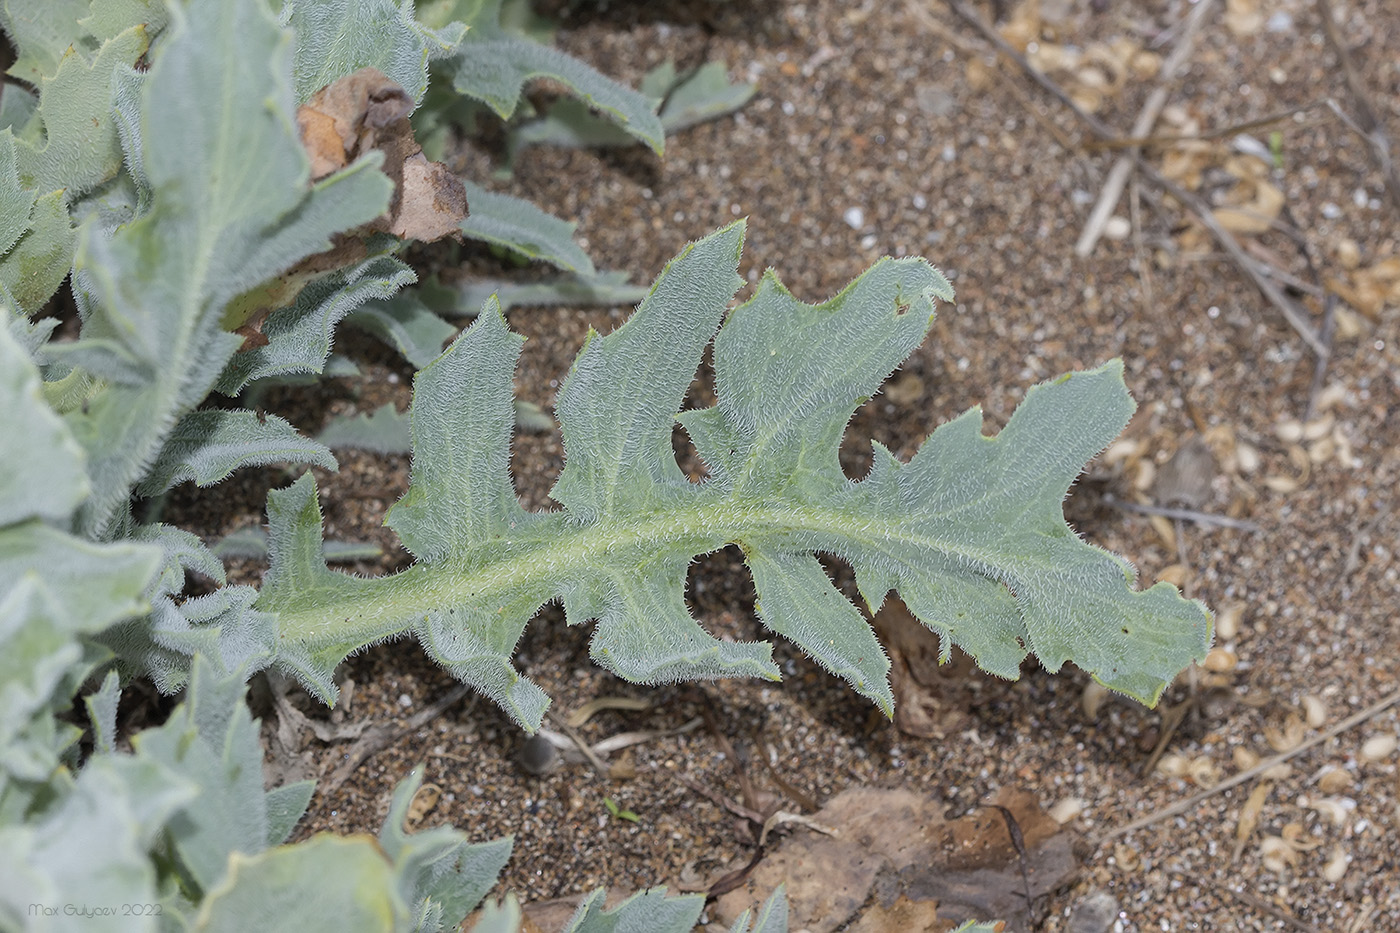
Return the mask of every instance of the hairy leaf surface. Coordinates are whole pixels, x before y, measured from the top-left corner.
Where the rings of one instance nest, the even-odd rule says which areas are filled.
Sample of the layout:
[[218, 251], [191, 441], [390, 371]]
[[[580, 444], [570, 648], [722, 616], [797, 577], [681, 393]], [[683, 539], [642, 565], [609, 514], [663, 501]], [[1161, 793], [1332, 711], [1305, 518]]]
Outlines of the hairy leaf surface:
[[376, 159], [365, 159], [310, 187], [309, 168], [294, 127], [290, 80], [291, 36], [277, 26], [262, 3], [199, 1], [173, 9], [173, 31], [143, 83], [141, 162], [154, 195], [150, 212], [107, 237], [88, 225], [79, 257], [99, 304], [87, 320], [71, 361], [114, 384], [69, 419], [90, 456], [95, 492], [83, 511], [83, 530], [98, 536], [110, 525], [164, 442], [177, 417], [202, 401], [242, 340], [221, 328], [221, 312], [236, 296], [285, 271], [306, 256], [329, 248], [331, 234], [373, 220], [388, 204], [391, 184], [375, 167]]
[[551, 78], [563, 84], [572, 94], [608, 116], [633, 137], [660, 153], [664, 147], [664, 130], [655, 112], [657, 101], [612, 80], [587, 65], [548, 46], [509, 33], [500, 26], [501, 0], [485, 0], [473, 15], [455, 9], [472, 26], [455, 54], [446, 60], [456, 92], [487, 104], [504, 120], [515, 114], [525, 83], [536, 78]]
[[[444, 355], [417, 375], [412, 413], [414, 456], [410, 489], [386, 519], [419, 561], [401, 574], [362, 580], [330, 572], [322, 558], [319, 508], [310, 476], [270, 497], [272, 566], [257, 606], [279, 616], [282, 665], [330, 700], [334, 664], [368, 643], [412, 631], [436, 659], [534, 729], [548, 700], [509, 663], [524, 626], [543, 603], [561, 599], [570, 624], [597, 620], [591, 655], [606, 668], [637, 683], [746, 674], [779, 679], [767, 644], [715, 640], [691, 616], [682, 595], [693, 557], [738, 543], [754, 573], [760, 618], [888, 713], [892, 706], [887, 659], [859, 611], [838, 593], [813, 555], [832, 554], [850, 564], [872, 611], [894, 590], [949, 649], [958, 644], [990, 672], [1013, 679], [1028, 651], [1052, 671], [1071, 660], [1114, 689], [1153, 703], [1167, 682], [1209, 646], [1209, 615], [1165, 583], [1138, 592], [1127, 563], [1082, 541], [1063, 520], [1060, 504], [1083, 464], [1111, 441], [1134, 410], [1117, 362], [1034, 387], [998, 437], [985, 437], [975, 408], [939, 428], [906, 464], [877, 444], [871, 474], [854, 482], [843, 475], [837, 449], [852, 413], [925, 338], [936, 298], [952, 298], [946, 279], [922, 260], [883, 260], [824, 305], [802, 304], [768, 274], [752, 298], [720, 321], [735, 289], [744, 226], [738, 223], [690, 246], [668, 265], [632, 319], [606, 337], [590, 334], [558, 396], [567, 463], [551, 494], [562, 510], [528, 514], [514, 496], [507, 469], [513, 422], [511, 378], [520, 344], [492, 302]], [[718, 404], [682, 413], [684, 396], [712, 336]], [[679, 470], [671, 444], [678, 416], [711, 471], [706, 483], [693, 484]]]
[[450, 54], [460, 42], [466, 30], [462, 23], [450, 23], [439, 30], [432, 30], [415, 20], [413, 0], [301, 0], [288, 0], [282, 11], [282, 21], [297, 31], [297, 50], [294, 62], [294, 77], [297, 102], [304, 102], [321, 88], [364, 67], [376, 67], [410, 94], [416, 103], [421, 102], [428, 85], [428, 61]]
[[596, 274], [592, 260], [572, 239], [576, 225], [556, 218], [530, 203], [521, 199], [489, 191], [464, 180], [470, 211], [459, 227], [464, 236], [506, 248], [529, 258], [542, 260], [563, 269], [587, 276]]
[[372, 300], [365, 303], [346, 320], [349, 325], [376, 335], [393, 347], [416, 368], [421, 368], [440, 355], [447, 340], [457, 334], [457, 328], [444, 320], [423, 303], [416, 291], [404, 291], [387, 300]]

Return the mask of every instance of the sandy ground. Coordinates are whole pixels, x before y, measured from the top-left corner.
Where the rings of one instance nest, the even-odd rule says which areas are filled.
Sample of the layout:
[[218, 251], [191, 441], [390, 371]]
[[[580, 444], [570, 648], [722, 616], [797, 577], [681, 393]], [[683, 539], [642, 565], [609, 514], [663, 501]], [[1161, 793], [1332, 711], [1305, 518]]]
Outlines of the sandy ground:
[[[1080, 672], [1028, 669], [1015, 685], [955, 671], [929, 701], [941, 738], [905, 735], [783, 641], [776, 648], [784, 683], [726, 682], [647, 689], [620, 682], [587, 661], [587, 630], [567, 629], [555, 609], [531, 623], [517, 660], [566, 713], [601, 695], [650, 698], [651, 711], [604, 711], [579, 728], [589, 742], [629, 730], [676, 728], [700, 716], [702, 727], [621, 753], [631, 779], [599, 780], [585, 764], [531, 777], [515, 764], [525, 736], [488, 703], [466, 699], [405, 735], [314, 802], [303, 830], [372, 831], [382, 820], [393, 785], [420, 761], [442, 793], [423, 825], [451, 822], [481, 839], [514, 833], [517, 845], [503, 885], [538, 900], [609, 886], [705, 884], [753, 857], [750, 827], [694, 789], [802, 814], [851, 787], [903, 788], [930, 800], [951, 820], [1014, 788], [1054, 814], [1080, 865], [1058, 887], [1008, 919], [1010, 930], [1400, 930], [1396, 708], [1385, 709], [1270, 771], [1124, 836], [1108, 834], [1316, 737], [1396, 690], [1400, 445], [1400, 218], [1364, 141], [1322, 105], [1249, 130], [1152, 146], [1147, 161], [1216, 207], [1239, 207], [1231, 222], [1252, 259], [1279, 271], [1311, 328], [1328, 323], [1332, 356], [1315, 386], [1317, 355], [1181, 205], [1147, 182], [1129, 184], [1102, 240], [1086, 259], [1073, 248], [1117, 152], [1092, 148], [1082, 126], [940, 2], [634, 2], [561, 8], [563, 47], [628, 82], [671, 55], [684, 67], [719, 58], [760, 90], [742, 113], [672, 137], [663, 161], [641, 152], [528, 149], [503, 189], [570, 219], [596, 262], [646, 283], [683, 244], [741, 215], [750, 218], [744, 273], [771, 266], [804, 301], [824, 300], [881, 255], [923, 254], [950, 274], [959, 295], [889, 391], [857, 414], [842, 454], [850, 475], [863, 473], [874, 437], [905, 458], [936, 425], [978, 402], [995, 432], [1030, 384], [1120, 355], [1140, 411], [1126, 433], [1071, 494], [1065, 512], [1084, 537], [1129, 557], [1145, 582], [1169, 578], [1220, 613], [1220, 635], [1208, 669], [1168, 691], [1165, 707], [1192, 700], [1178, 730], [1158, 711], [1096, 695]], [[1358, 113], [1312, 0], [1219, 1], [1204, 19], [1156, 134], [1195, 137], [1333, 97], [1346, 115]], [[1189, 5], [1175, 0], [1108, 3], [1047, 0], [1005, 11], [1001, 31], [1117, 132], [1126, 136], [1182, 32]], [[378, 540], [394, 556], [356, 571], [382, 573], [404, 562], [381, 516], [407, 485], [407, 458], [345, 453], [340, 474], [321, 475], [330, 536]], [[336, 721], [404, 722], [449, 691], [453, 682], [408, 643], [373, 650], [346, 665], [355, 689]], [[408, 401], [412, 371], [364, 339], [343, 342], [369, 378], [271, 394], [265, 404], [308, 431], [334, 415]], [[1400, 8], [1387, 0], [1335, 1], [1337, 22], [1382, 125], [1400, 133]], [[588, 326], [609, 330], [627, 309], [517, 309], [510, 324], [529, 337], [517, 381], [520, 397], [547, 406]], [[742, 560], [726, 551], [699, 562], [690, 591], [696, 615], [718, 636], [762, 638]], [[260, 520], [264, 492], [287, 478], [271, 469], [220, 487], [226, 509], [211, 517], [202, 495], [175, 503], [211, 536]], [[563, 460], [558, 434], [520, 435], [513, 469], [525, 504], [540, 509]], [[1176, 503], [1255, 524], [1253, 531], [1149, 518], [1112, 502]], [[308, 738], [301, 768], [325, 779], [347, 749]], [[462, 274], [502, 274], [487, 252], [465, 247]], [[469, 147], [458, 156], [462, 171], [486, 179], [492, 153]], [[639, 815], [636, 824], [610, 816], [604, 798]], [[1169, 737], [1156, 769], [1142, 773], [1164, 732]], [[1341, 296], [1328, 315], [1319, 288]]]

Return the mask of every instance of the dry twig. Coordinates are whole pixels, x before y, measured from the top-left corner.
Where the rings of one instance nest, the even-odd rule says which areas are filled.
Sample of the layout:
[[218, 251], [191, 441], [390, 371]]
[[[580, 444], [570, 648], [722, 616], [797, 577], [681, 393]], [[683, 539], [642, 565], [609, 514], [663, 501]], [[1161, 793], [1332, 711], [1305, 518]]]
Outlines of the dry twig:
[[[1168, 98], [1170, 84], [1175, 81], [1179, 69], [1184, 65], [1194, 49], [1195, 37], [1213, 5], [1213, 0], [1202, 0], [1188, 14], [1185, 26], [1171, 52], [1167, 57], [1160, 72], [1161, 82], [1152, 91], [1133, 125], [1132, 132], [1133, 137], [1142, 137], [1150, 133]], [[1110, 170], [1099, 198], [1091, 212], [1075, 248], [1075, 253], [1081, 258], [1089, 256], [1101, 235], [1104, 227], [1118, 202], [1134, 165], [1133, 156], [1139, 153], [1139, 149], [1131, 148], [1121, 155]]]
[[1220, 882], [1215, 882], [1217, 889], [1234, 897], [1249, 906], [1269, 916], [1302, 933], [1319, 933], [1316, 927], [1303, 921], [1262, 899], [1245, 891], [1236, 889]]
[[1095, 850], [1106, 842], [1185, 812], [1201, 802], [1249, 781], [1278, 765], [1301, 755], [1316, 746], [1371, 719], [1400, 702], [1400, 690], [1397, 690], [1363, 710], [1349, 717], [1330, 729], [1307, 740], [1296, 748], [1261, 761], [1257, 765], [1157, 812], [1106, 832], [1092, 840]]
[[[1247, 255], [1235, 237], [1219, 223], [1208, 204], [1198, 196], [1165, 177], [1138, 152], [1129, 152], [1142, 176], [1174, 198], [1193, 213], [1241, 270], [1245, 272], [1261, 292], [1279, 311], [1314, 353], [1320, 356], [1329, 356], [1330, 352], [1309, 323], [1305, 312], [1270, 278], [1263, 274], [1255, 261]], [[1031, 66], [1028, 61], [988, 25], [962, 0], [947, 0], [951, 9], [972, 26], [1005, 57], [1011, 60], [1033, 81], [1067, 107], [1095, 135], [1103, 140], [1116, 140], [1116, 134], [1098, 118], [1082, 110], [1057, 83]]]
[[[1365, 84], [1355, 66], [1336, 22], [1330, 0], [1316, 0], [1329, 44], [1340, 61], [1348, 88], [1356, 107], [1359, 129], [1371, 148], [1385, 183], [1386, 190], [1396, 210], [1400, 212], [1400, 180], [1391, 152], [1390, 144]], [[1333, 110], [1345, 118], [1334, 104]]]
[[1149, 505], [1119, 499], [1107, 494], [1102, 498], [1105, 504], [1121, 510], [1148, 515], [1156, 515], [1175, 520], [1188, 521], [1203, 525], [1223, 527], [1246, 531], [1259, 531], [1259, 526], [1249, 521], [1190, 509]]
[[467, 694], [468, 688], [464, 685], [457, 685], [440, 699], [411, 717], [401, 726], [391, 723], [374, 724], [348, 749], [342, 762], [327, 780], [317, 788], [318, 793], [325, 795], [335, 790], [348, 779], [361, 764], [398, 740], [402, 736], [421, 728], [444, 713]]
[[579, 751], [602, 777], [607, 778], [610, 773], [608, 766], [593, 749], [582, 737], [573, 726], [551, 711], [546, 714], [575, 745]]

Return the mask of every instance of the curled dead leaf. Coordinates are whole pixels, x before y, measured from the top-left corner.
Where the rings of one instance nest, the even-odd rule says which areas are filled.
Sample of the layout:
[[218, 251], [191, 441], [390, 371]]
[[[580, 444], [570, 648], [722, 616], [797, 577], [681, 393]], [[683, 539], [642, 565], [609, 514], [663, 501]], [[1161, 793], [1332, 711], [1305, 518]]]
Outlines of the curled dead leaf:
[[1376, 762], [1388, 758], [1397, 750], [1397, 736], [1392, 733], [1383, 733], [1367, 738], [1363, 743], [1360, 750], [1360, 758], [1367, 762]]
[[303, 144], [311, 161], [313, 179], [319, 179], [341, 169], [371, 150], [383, 152], [382, 170], [395, 182], [395, 192], [388, 215], [365, 231], [385, 230], [403, 238], [430, 242], [455, 234], [468, 211], [463, 183], [440, 163], [429, 162], [422, 154], [407, 116], [413, 111], [413, 98], [402, 88], [375, 68], [363, 68], [322, 88], [297, 110], [297, 121]]
[[1327, 882], [1334, 883], [1340, 881], [1345, 874], [1351, 861], [1351, 857], [1341, 845], [1334, 847], [1331, 856], [1322, 869], [1322, 875]]
[[1289, 752], [1301, 745], [1305, 734], [1305, 727], [1303, 719], [1296, 713], [1290, 713], [1281, 726], [1265, 725], [1263, 730], [1266, 741], [1275, 752], [1282, 753]]
[[1315, 695], [1310, 694], [1304, 696], [1300, 702], [1303, 709], [1305, 722], [1311, 728], [1320, 728], [1327, 720], [1327, 710], [1324, 701]]

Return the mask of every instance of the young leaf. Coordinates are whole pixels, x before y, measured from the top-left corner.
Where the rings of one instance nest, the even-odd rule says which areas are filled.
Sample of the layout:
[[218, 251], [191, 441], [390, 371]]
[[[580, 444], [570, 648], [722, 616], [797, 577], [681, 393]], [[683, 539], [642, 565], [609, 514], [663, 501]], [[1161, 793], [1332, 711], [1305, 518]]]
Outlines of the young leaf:
[[[449, 827], [438, 827], [414, 834], [405, 832], [404, 824], [412, 799], [422, 783], [424, 769], [419, 765], [396, 787], [387, 817], [378, 837], [382, 850], [394, 862], [399, 874], [399, 893], [419, 922], [416, 929], [455, 930], [494, 885], [512, 850], [513, 836], [471, 845], [466, 834]], [[421, 919], [430, 915], [436, 919], [433, 924], [422, 923]]]
[[459, 227], [464, 236], [507, 248], [529, 258], [542, 260], [563, 269], [592, 277], [596, 271], [590, 258], [572, 239], [576, 224], [566, 222], [519, 198], [490, 192], [464, 180], [470, 211]]
[[120, 697], [120, 679], [115, 671], [109, 671], [104, 679], [100, 689], [88, 695], [84, 700], [93, 736], [94, 754], [110, 754], [114, 752], [117, 736], [116, 719]]
[[[768, 274], [752, 299], [732, 311], [714, 341], [717, 405], [679, 414], [693, 375], [735, 289], [744, 226], [738, 223], [691, 245], [669, 264], [632, 318], [605, 338], [591, 333], [558, 396], [567, 463], [551, 494], [562, 511], [526, 514], [512, 492], [507, 465], [513, 418], [509, 388], [520, 339], [510, 333], [494, 304], [414, 381], [412, 482], [387, 520], [419, 562], [395, 576], [363, 580], [330, 572], [320, 556], [320, 512], [309, 476], [269, 498], [273, 561], [257, 606], [279, 617], [281, 665], [329, 700], [335, 663], [366, 644], [412, 631], [438, 660], [533, 729], [539, 725], [546, 699], [509, 664], [525, 623], [545, 601], [560, 599], [570, 624], [598, 620], [590, 651], [598, 663], [636, 683], [751, 674], [777, 679], [768, 644], [722, 642], [705, 633], [690, 615], [682, 591], [693, 556], [738, 543], [754, 572], [760, 617], [889, 713], [888, 663], [863, 617], [834, 588], [813, 555], [826, 552], [850, 564], [872, 610], [894, 589], [925, 624], [999, 676], [1014, 677], [1031, 650], [1051, 672], [1071, 660], [1112, 688], [1152, 703], [1179, 669], [1203, 655], [1211, 639], [1209, 614], [1165, 583], [1137, 592], [1127, 563], [1083, 542], [1065, 523], [1059, 506], [1079, 470], [1126, 425], [1133, 408], [1117, 362], [1033, 388], [999, 436], [984, 437], [976, 408], [939, 428], [906, 465], [877, 444], [870, 476], [853, 483], [842, 473], [837, 450], [851, 415], [926, 336], [936, 298], [952, 298], [946, 279], [922, 260], [882, 260], [827, 303], [803, 305]], [[709, 481], [696, 485], [683, 476], [673, 454], [672, 429], [678, 416], [710, 470]]]
[[563, 84], [573, 94], [610, 117], [629, 134], [659, 153], [664, 149], [664, 131], [655, 113], [656, 101], [615, 82], [585, 64], [547, 46], [506, 33], [499, 25], [500, 0], [486, 0], [476, 16], [468, 19], [472, 27], [454, 55], [445, 61], [452, 74], [453, 87], [458, 93], [484, 102], [504, 120], [515, 114], [525, 82], [535, 78], [551, 78]]
[[293, 67], [296, 99], [300, 103], [325, 86], [364, 67], [376, 67], [411, 95], [415, 103], [421, 102], [428, 85], [427, 61], [453, 53], [467, 30], [462, 23], [449, 23], [439, 30], [431, 30], [415, 19], [413, 0], [397, 4], [390, 0], [288, 0], [283, 7], [281, 21], [296, 30], [297, 46]]
[[379, 453], [408, 453], [411, 449], [411, 432], [409, 418], [397, 412], [392, 403], [386, 403], [374, 412], [332, 419], [317, 436], [317, 440], [333, 449], [348, 448], [367, 450]]
[[416, 368], [420, 369], [440, 355], [447, 340], [457, 334], [457, 328], [445, 321], [425, 305], [413, 290], [398, 293], [385, 301], [370, 300], [349, 316], [346, 323], [377, 336], [396, 349]]
[[184, 481], [192, 481], [203, 487], [220, 482], [240, 467], [278, 462], [309, 463], [335, 471], [338, 467], [328, 448], [303, 436], [289, 423], [275, 415], [261, 416], [249, 410], [208, 409], [189, 413], [178, 421], [136, 492], [145, 496], [157, 495]]

